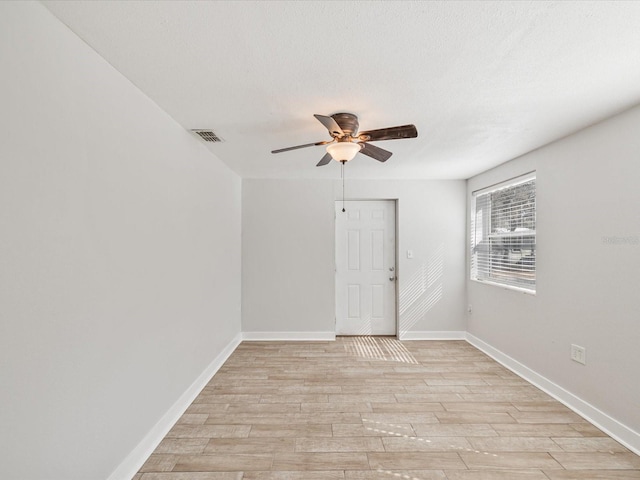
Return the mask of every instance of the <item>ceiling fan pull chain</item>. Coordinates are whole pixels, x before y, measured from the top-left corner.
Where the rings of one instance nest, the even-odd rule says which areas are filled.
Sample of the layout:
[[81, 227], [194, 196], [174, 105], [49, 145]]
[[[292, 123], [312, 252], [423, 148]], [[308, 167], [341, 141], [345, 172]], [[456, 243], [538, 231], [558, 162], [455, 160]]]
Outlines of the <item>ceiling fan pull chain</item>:
[[342, 188], [342, 201], [343, 205], [342, 212], [345, 212], [345, 190], [344, 171], [345, 161], [341, 161], [341, 168]]

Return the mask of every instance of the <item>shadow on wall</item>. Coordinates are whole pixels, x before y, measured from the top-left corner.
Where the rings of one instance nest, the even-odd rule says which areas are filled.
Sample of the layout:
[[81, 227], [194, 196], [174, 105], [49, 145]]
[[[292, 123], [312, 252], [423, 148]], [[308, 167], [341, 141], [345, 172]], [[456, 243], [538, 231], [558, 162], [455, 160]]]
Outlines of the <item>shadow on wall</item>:
[[408, 331], [426, 315], [437, 303], [443, 297], [443, 291], [442, 278], [444, 270], [444, 244], [441, 244], [427, 260], [426, 264], [422, 264], [418, 270], [412, 275], [408, 282], [402, 284], [402, 287], [399, 293], [399, 313], [400, 317], [399, 324], [401, 332]]

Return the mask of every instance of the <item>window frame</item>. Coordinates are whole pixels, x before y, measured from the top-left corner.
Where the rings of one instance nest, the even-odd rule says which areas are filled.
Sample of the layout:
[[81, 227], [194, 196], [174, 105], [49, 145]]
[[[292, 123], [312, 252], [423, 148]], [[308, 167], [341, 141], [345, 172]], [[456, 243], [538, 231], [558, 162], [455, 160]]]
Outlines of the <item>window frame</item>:
[[[533, 251], [537, 251], [537, 222], [533, 232], [529, 232], [525, 235], [516, 235], [508, 233], [501, 235], [490, 232], [491, 228], [490, 222], [483, 221], [483, 228], [481, 228], [482, 239], [476, 242], [478, 231], [476, 224], [477, 218], [476, 201], [478, 197], [484, 195], [508, 188], [513, 187], [532, 181], [536, 182], [536, 196], [534, 202], [533, 214], [537, 217], [537, 178], [536, 171], [532, 171], [492, 185], [471, 192], [470, 205], [469, 226], [470, 230], [468, 239], [469, 243], [469, 279], [474, 282], [495, 286], [536, 296], [537, 286], [537, 261], [534, 262], [534, 281], [531, 286], [519, 285], [499, 281], [494, 278], [479, 278], [477, 274], [478, 267], [476, 264], [477, 246], [483, 241], [487, 241], [490, 237], [494, 238], [523, 237], [533, 237]], [[489, 233], [484, 234], [485, 229], [489, 230]]]

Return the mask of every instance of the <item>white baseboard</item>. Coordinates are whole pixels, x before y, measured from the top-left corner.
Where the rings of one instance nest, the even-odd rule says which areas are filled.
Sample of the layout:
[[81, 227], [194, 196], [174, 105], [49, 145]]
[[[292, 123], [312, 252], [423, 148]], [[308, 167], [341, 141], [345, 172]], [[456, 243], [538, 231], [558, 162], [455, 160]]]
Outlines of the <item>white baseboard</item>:
[[471, 344], [516, 374], [542, 390], [631, 450], [640, 456], [640, 433], [636, 432], [585, 401], [507, 355], [471, 334], [466, 333], [466, 340]]
[[466, 331], [401, 331], [399, 335], [399, 340], [466, 340]]
[[334, 341], [336, 337], [335, 332], [320, 331], [322, 332], [244, 332], [242, 338], [246, 341]]
[[242, 341], [242, 336], [240, 332], [215, 358], [150, 431], [108, 478], [108, 480], [130, 480], [137, 472], [188, 407]]

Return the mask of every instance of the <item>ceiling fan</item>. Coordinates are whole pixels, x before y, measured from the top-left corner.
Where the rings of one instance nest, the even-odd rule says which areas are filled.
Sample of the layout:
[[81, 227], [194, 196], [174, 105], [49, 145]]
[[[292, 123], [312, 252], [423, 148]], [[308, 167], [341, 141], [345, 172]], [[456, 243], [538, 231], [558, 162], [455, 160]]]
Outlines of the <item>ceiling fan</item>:
[[358, 132], [359, 125], [357, 116], [350, 113], [337, 113], [329, 116], [315, 114], [314, 117], [318, 120], [327, 128], [332, 140], [306, 144], [274, 150], [270, 153], [277, 153], [314, 146], [327, 145], [327, 152], [316, 166], [325, 166], [333, 159], [344, 164], [353, 159], [358, 152], [381, 162], [388, 160], [393, 153], [373, 145], [367, 142], [418, 137], [417, 128], [412, 124], [373, 130]]

